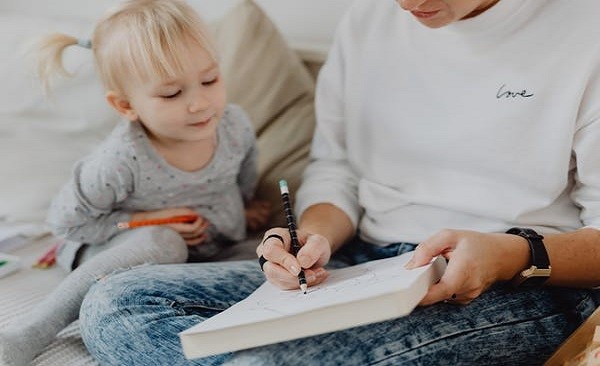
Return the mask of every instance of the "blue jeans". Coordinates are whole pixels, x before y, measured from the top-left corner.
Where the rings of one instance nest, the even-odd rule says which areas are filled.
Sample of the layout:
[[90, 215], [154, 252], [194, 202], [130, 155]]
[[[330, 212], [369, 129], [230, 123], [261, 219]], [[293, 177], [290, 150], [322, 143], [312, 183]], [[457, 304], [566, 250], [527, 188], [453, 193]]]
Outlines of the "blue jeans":
[[[530, 290], [516, 290], [505, 284], [497, 284], [467, 306], [443, 303], [415, 309], [409, 316], [327, 334], [193, 360], [186, 360], [182, 354], [178, 333], [226, 309], [246, 297], [265, 281], [256, 260], [248, 261], [169, 265], [146, 265], [108, 276], [95, 284], [86, 297], [80, 313], [82, 335], [87, 348], [102, 365], [401, 365], [529, 365], [542, 364], [566, 338], [600, 304], [598, 291], [550, 287]], [[381, 247], [356, 240], [342, 248], [332, 259], [331, 267], [339, 267], [397, 255], [414, 249], [414, 245], [402, 243]]]

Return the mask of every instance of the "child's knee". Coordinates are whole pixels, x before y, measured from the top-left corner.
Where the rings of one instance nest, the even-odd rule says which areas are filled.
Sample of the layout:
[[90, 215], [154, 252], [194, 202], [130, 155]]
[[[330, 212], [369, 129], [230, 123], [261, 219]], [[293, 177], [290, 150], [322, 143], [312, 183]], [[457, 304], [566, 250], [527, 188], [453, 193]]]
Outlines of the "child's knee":
[[138, 231], [136, 240], [142, 241], [147, 245], [156, 249], [160, 257], [157, 263], [182, 263], [186, 261], [188, 256], [188, 250], [185, 241], [178, 232], [167, 227], [155, 226], [150, 226], [137, 229], [135, 230]]

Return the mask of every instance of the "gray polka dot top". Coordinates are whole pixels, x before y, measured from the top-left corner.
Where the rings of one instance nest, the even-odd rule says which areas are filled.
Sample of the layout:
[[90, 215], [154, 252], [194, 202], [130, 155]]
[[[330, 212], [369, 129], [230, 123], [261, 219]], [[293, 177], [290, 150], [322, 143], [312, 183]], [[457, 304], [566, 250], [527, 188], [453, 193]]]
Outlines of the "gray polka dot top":
[[56, 235], [77, 243], [99, 244], [108, 240], [118, 232], [117, 222], [128, 221], [131, 213], [177, 207], [187, 207], [195, 210], [210, 221], [218, 234], [229, 240], [238, 241], [245, 237], [244, 201], [249, 200], [253, 194], [257, 180], [257, 154], [254, 130], [247, 116], [239, 106], [228, 105], [218, 128], [218, 144], [214, 156], [207, 166], [196, 172], [186, 172], [170, 165], [153, 148], [142, 126], [136, 122], [122, 122], [112, 132], [92, 153], [76, 163], [71, 179], [66, 183], [51, 204], [47, 220]]

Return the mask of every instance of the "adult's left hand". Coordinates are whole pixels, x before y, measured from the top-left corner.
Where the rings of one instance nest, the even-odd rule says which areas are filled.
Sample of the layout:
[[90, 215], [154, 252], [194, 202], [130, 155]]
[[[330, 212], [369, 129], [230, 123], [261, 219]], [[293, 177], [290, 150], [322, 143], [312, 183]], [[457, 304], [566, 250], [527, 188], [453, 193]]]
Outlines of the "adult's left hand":
[[529, 258], [529, 249], [526, 240], [515, 235], [494, 233], [490, 234], [471, 231], [444, 229], [418, 245], [411, 260], [407, 263], [406, 268], [411, 269], [427, 264], [436, 256], [441, 255], [448, 260], [446, 271], [438, 283], [432, 286], [419, 305], [428, 305], [445, 300], [453, 303], [466, 304], [470, 303], [495, 282], [501, 280], [508, 280], [527, 265]]

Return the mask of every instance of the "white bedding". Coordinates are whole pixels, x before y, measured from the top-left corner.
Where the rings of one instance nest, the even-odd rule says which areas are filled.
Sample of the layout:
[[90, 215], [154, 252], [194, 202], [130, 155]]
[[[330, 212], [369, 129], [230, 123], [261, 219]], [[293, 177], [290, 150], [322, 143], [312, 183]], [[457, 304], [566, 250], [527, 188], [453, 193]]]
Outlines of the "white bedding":
[[[28, 245], [12, 253], [19, 256], [23, 262], [23, 269], [4, 278], [0, 278], [0, 290], [2, 294], [0, 298], [0, 328], [7, 326], [11, 321], [25, 314], [31, 309], [52, 289], [65, 277], [63, 271], [56, 266], [48, 269], [35, 269], [31, 267], [40, 256], [53, 245], [54, 241], [50, 236], [46, 237], [31, 241]], [[61, 332], [53, 343], [46, 348], [44, 352], [37, 357], [32, 364], [33, 366], [68, 365], [76, 366], [83, 365], [97, 365], [85, 348], [80, 338], [77, 323], [74, 323]]]

